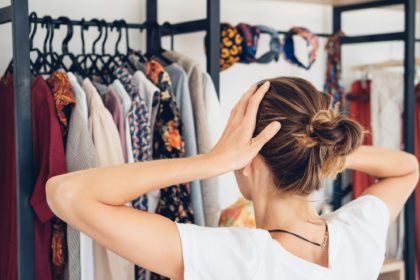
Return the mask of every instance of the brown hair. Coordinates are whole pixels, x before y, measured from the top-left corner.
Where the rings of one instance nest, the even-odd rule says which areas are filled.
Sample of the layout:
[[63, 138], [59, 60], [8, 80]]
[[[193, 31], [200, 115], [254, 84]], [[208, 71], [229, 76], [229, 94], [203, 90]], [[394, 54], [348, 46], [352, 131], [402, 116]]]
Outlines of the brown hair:
[[338, 111], [338, 106], [331, 108], [331, 95], [319, 91], [309, 82], [300, 78], [288, 77], [270, 78], [270, 89], [265, 95], [259, 107], [254, 135], [259, 134], [271, 121], [280, 121], [281, 129], [262, 149], [260, 153], [270, 168], [274, 176], [274, 182], [278, 188], [284, 191], [302, 194], [309, 194], [321, 187], [322, 178], [333, 178], [344, 169], [345, 156], [349, 154], [361, 145], [363, 134], [362, 127], [356, 122]]

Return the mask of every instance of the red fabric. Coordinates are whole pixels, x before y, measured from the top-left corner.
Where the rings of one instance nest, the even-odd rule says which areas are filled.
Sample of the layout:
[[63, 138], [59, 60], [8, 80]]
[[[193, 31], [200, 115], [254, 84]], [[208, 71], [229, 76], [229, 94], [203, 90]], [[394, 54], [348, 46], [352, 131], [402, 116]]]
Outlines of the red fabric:
[[[370, 104], [369, 99], [351, 100], [349, 104], [350, 115], [362, 125], [367, 132], [363, 141], [363, 145], [372, 145], [371, 124], [371, 119]], [[374, 183], [374, 178], [362, 172], [354, 171], [353, 174], [353, 198], [356, 198], [362, 194], [364, 190]], [[352, 86], [351, 95], [354, 96], [370, 96], [370, 81], [359, 81], [361, 80], [353, 82]]]
[[[420, 184], [419, 182], [415, 190], [415, 216], [416, 238], [416, 279], [420, 280]], [[417, 100], [415, 110], [415, 155], [418, 160], [420, 160], [420, 104]], [[416, 87], [416, 98], [420, 98], [420, 83]]]
[[54, 216], [48, 205], [46, 200], [45, 185], [48, 179], [51, 177], [65, 173], [67, 169], [66, 166], [64, 148], [60, 125], [55, 109], [55, 103], [51, 92], [45, 80], [41, 77], [37, 77], [34, 81], [32, 87], [32, 118], [33, 140], [34, 173], [36, 177], [36, 181], [33, 193], [30, 200], [31, 205], [35, 212], [35, 280], [48, 280], [52, 279], [51, 274], [51, 221]]
[[15, 143], [14, 122], [13, 86], [11, 79], [2, 79], [0, 82], [0, 125], [1, 129], [0, 144], [0, 279], [17, 280], [17, 232], [16, 187]]

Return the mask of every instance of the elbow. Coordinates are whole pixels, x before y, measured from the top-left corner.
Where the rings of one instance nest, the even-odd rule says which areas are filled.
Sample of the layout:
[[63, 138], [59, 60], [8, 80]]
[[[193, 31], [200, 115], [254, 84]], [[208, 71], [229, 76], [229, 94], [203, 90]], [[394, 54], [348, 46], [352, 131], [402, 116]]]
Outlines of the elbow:
[[409, 157], [406, 163], [410, 165], [410, 170], [411, 170], [410, 174], [412, 174], [413, 182], [413, 187], [414, 189], [419, 180], [419, 166], [418, 159], [413, 155], [411, 154], [407, 156]]
[[419, 171], [419, 164], [417, 159], [416, 156], [412, 155], [413, 154], [409, 154], [408, 157], [407, 163], [410, 165], [410, 169], [411, 169], [413, 173], [418, 173]]
[[78, 196], [77, 189], [73, 183], [71, 187], [63, 174], [61, 175], [50, 178], [47, 182], [46, 187], [46, 194], [47, 202], [50, 208], [55, 215], [61, 219], [67, 222], [67, 214], [72, 213], [74, 209], [70, 209], [77, 204], [77, 198]]

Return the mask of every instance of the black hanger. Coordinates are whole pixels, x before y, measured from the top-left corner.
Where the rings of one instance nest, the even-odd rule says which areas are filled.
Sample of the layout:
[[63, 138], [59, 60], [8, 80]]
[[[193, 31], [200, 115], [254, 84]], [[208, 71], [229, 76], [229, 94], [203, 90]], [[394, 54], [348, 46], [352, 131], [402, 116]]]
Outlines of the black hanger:
[[69, 52], [68, 45], [69, 41], [72, 39], [73, 35], [73, 25], [68, 17], [63, 17], [63, 16], [58, 18], [61, 22], [65, 23], [67, 27], [67, 33], [62, 43], [62, 53], [59, 57], [59, 59], [63, 65], [67, 65], [65, 64], [65, 60], [67, 57], [70, 61], [70, 65], [66, 70], [66, 71], [70, 71], [78, 74], [84, 77], [86, 74], [84, 70], [73, 53]]
[[47, 30], [47, 35], [44, 40], [43, 49], [43, 60], [41, 64], [43, 71], [41, 71], [37, 74], [47, 75], [57, 70], [62, 69], [66, 70], [65, 65], [60, 61], [58, 53], [54, 52], [52, 45], [52, 43], [54, 36], [54, 30], [56, 29], [56, 25], [53, 22], [52, 18], [49, 16], [44, 16], [42, 22], [42, 26], [45, 26]]
[[54, 67], [54, 62], [55, 58], [54, 55], [49, 54], [48, 51], [48, 45], [47, 45], [52, 32], [51, 28], [52, 26], [52, 18], [49, 16], [44, 16], [42, 19], [41, 27], [45, 27], [46, 29], [46, 35], [43, 44], [42, 53], [41, 51], [41, 56], [36, 59], [34, 66], [34, 73], [36, 73], [36, 75], [49, 74], [51, 73], [51, 71]]
[[[82, 40], [82, 54], [77, 56], [77, 60], [79, 61], [79, 64], [84, 66], [86, 77], [97, 76], [100, 78], [102, 82], [106, 83], [105, 78], [101, 74], [101, 70], [98, 65], [100, 61], [99, 56], [96, 52], [96, 45], [102, 36], [103, 32], [99, 19], [94, 19], [89, 22], [82, 22], [81, 28]], [[98, 26], [99, 36], [95, 39], [92, 45], [92, 52], [86, 54], [85, 52], [84, 30], [88, 30], [91, 24]]]
[[174, 28], [172, 24], [166, 21], [166, 22], [163, 23], [162, 28], [167, 29], [169, 30], [170, 34], [170, 39], [171, 37], [170, 44], [170, 48], [172, 52], [174, 49]]
[[[32, 74], [32, 75], [36, 76], [37, 74], [35, 70], [35, 66], [36, 64], [41, 62], [42, 60], [42, 53], [39, 49], [35, 48], [33, 48], [33, 39], [37, 29], [37, 18], [38, 20], [37, 13], [33, 12], [29, 15], [30, 31], [29, 42], [29, 46], [30, 52], [34, 51], [36, 54], [35, 59], [32, 59], [32, 56], [30, 56], [30, 70]], [[4, 76], [5, 76], [10, 73], [11, 75], [13, 72], [13, 59], [11, 59], [11, 60], [6, 68], [6, 70], [3, 75]]]
[[151, 32], [151, 41], [146, 43], [151, 44], [151, 47], [148, 48], [148, 51], [145, 56], [149, 59], [157, 58], [163, 65], [168, 65], [172, 64], [172, 61], [171, 61], [162, 54], [167, 50], [164, 50], [161, 46], [161, 29], [160, 25], [156, 22], [149, 22], [147, 23], [146, 23], [148, 28], [148, 32]]
[[[130, 48], [129, 41], [129, 37], [128, 26], [125, 20], [118, 20], [113, 22], [114, 27], [117, 29], [118, 33], [118, 38], [116, 42], [114, 55], [120, 65], [130, 67], [133, 71], [137, 69], [136, 68], [133, 64], [130, 59], [130, 54], [132, 53], [132, 49]], [[126, 51], [127, 52], [123, 53], [119, 51], [119, 44], [121, 40], [122, 36], [122, 28], [126, 29], [125, 30], [126, 50]]]

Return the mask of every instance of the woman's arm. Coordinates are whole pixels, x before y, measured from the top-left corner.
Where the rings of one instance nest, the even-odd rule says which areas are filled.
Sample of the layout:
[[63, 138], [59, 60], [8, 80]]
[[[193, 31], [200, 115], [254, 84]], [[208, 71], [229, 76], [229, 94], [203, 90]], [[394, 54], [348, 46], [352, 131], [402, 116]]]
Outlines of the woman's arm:
[[370, 146], [362, 146], [346, 158], [346, 168], [352, 169], [366, 173], [378, 179], [378, 182], [365, 190], [363, 194], [371, 194], [376, 196], [383, 200], [387, 205], [390, 211], [390, 222], [394, 220], [403, 207], [408, 198], [413, 191], [418, 181], [419, 175], [419, 167], [417, 159], [412, 155], [408, 153], [400, 151], [374, 147]]
[[141, 195], [156, 189], [176, 184], [209, 177], [233, 170], [242, 168], [254, 158], [265, 143], [277, 133], [280, 127], [278, 122], [273, 122], [252, 141], [258, 107], [270, 84], [266, 84], [258, 89], [254, 86], [243, 96], [232, 111], [230, 118], [223, 134], [217, 145], [209, 153], [189, 158], [169, 159], [93, 169], [70, 173], [52, 178], [47, 182], [47, 197], [48, 203], [55, 214], [62, 219], [79, 230], [87, 234], [100, 243], [125, 258], [145, 268], [165, 276], [175, 279], [182, 279], [184, 270], [180, 237], [175, 223], [164, 217], [156, 214], [137, 210], [124, 205]]

